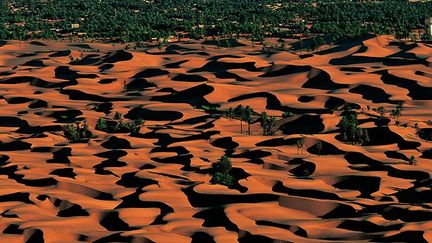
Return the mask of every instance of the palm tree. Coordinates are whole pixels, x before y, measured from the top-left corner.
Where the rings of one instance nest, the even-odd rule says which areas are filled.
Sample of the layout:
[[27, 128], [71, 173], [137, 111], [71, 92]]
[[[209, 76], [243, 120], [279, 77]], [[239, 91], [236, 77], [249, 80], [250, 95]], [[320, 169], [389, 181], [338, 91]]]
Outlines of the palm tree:
[[225, 112], [225, 116], [231, 119], [235, 117], [234, 111], [231, 107], [228, 109], [229, 110]]
[[247, 121], [248, 127], [248, 132], [249, 136], [251, 134], [250, 125], [252, 119], [253, 109], [249, 106], [245, 106], [247, 107], [243, 110], [242, 115], [242, 121], [243, 119], [246, 123]]
[[158, 48], [160, 52], [163, 48], [163, 44], [162, 40], [159, 40], [158, 43]]
[[263, 130], [263, 135], [265, 136], [269, 136], [274, 135], [274, 133], [273, 129], [276, 124], [276, 119], [273, 115], [269, 117], [266, 112], [262, 112], [260, 118], [260, 123]]
[[396, 107], [396, 108], [390, 111], [391, 115], [395, 120], [395, 123], [396, 125], [399, 124], [399, 119], [402, 114], [403, 106], [403, 102], [399, 102]]
[[271, 136], [274, 135], [275, 131], [272, 129], [275, 127], [276, 123], [276, 118], [274, 116], [270, 116], [267, 123], [268, 123], [268, 131], [267, 135]]
[[409, 160], [409, 164], [411, 165], [415, 165], [417, 161], [416, 160], [414, 156], [412, 156], [414, 155], [410, 156]]
[[386, 118], [385, 117], [385, 115], [386, 111], [384, 107], [382, 106], [379, 107], [375, 110], [379, 113], [380, 117], [380, 119]]
[[243, 127], [242, 124], [243, 124], [242, 115], [244, 109], [242, 105], [241, 104], [237, 106], [233, 111], [235, 117], [238, 118], [239, 118], [241, 127], [241, 135], [243, 130], [242, 127]]
[[317, 141], [316, 145], [318, 152], [319, 155], [321, 155], [322, 149], [322, 141], [320, 140], [318, 141]]
[[296, 143], [297, 147], [298, 154], [301, 154], [304, 148], [304, 138], [299, 138]]
[[263, 130], [263, 134], [265, 137], [266, 133], [266, 126], [267, 128], [266, 124], [268, 119], [268, 116], [266, 112], [262, 112], [260, 116], [260, 124]]

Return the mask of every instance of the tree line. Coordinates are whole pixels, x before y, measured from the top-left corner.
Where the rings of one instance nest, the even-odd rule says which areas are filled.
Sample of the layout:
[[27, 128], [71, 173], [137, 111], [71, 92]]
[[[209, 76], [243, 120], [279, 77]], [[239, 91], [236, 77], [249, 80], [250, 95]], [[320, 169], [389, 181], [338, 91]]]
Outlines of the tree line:
[[244, 34], [255, 40], [261, 40], [266, 37], [291, 37], [301, 34], [305, 36], [314, 35], [330, 36], [322, 39], [326, 42], [334, 42], [372, 32], [378, 34], [392, 34], [402, 38], [409, 37], [410, 31], [425, 28], [424, 19], [432, 14], [432, 1], [414, 2], [398, 0], [374, 1], [357, 1], [351, 0], [319, 1], [235, 0], [237, 1], [225, 0], [212, 1], [204, 0], [159, 0], [152, 1], [132, 0], [105, 0], [101, 1], [89, 0], [0, 0], [0, 39], [17, 39], [40, 38], [55, 39], [74, 32], [83, 33], [79, 37], [105, 39], [122, 42], [134, 42], [147, 41], [153, 38], [164, 38], [181, 33], [196, 39], [212, 36], [236, 37]]

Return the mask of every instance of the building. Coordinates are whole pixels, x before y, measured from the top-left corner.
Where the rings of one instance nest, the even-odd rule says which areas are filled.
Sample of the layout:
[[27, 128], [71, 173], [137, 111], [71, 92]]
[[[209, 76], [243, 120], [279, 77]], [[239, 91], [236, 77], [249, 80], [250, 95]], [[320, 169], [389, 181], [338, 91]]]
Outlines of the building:
[[426, 30], [429, 35], [432, 35], [432, 17], [428, 17], [430, 18], [426, 18], [425, 21], [427, 28]]

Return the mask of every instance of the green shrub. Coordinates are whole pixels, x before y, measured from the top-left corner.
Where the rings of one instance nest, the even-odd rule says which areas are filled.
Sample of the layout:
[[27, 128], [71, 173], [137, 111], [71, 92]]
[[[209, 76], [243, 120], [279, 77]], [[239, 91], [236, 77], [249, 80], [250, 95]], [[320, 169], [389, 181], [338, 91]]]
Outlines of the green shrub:
[[216, 162], [212, 164], [213, 173], [214, 172], [229, 173], [229, 172], [232, 168], [232, 164], [229, 158], [225, 155], [224, 155]]
[[234, 178], [229, 174], [219, 173], [221, 172], [215, 172], [217, 173], [213, 174], [212, 181], [212, 183], [217, 184], [219, 184], [227, 186], [232, 186], [234, 182]]
[[417, 161], [416, 160], [414, 156], [410, 156], [408, 163], [411, 165], [415, 165]]
[[319, 140], [316, 144], [316, 147], [318, 151], [318, 154], [321, 155], [323, 146], [322, 141]]
[[122, 114], [118, 112], [116, 112], [113, 118], [115, 120], [121, 120], [122, 118]]
[[144, 122], [144, 120], [142, 119], [137, 119], [127, 122], [125, 122], [122, 118], [118, 118], [117, 114], [113, 117], [117, 119], [101, 118], [99, 118], [96, 124], [96, 129], [101, 131], [108, 132], [126, 132], [135, 133], [139, 132], [141, 126]]
[[219, 109], [220, 105], [217, 105], [211, 104], [209, 105], [201, 105], [201, 110], [202, 108], [205, 112], [210, 113], [216, 113], [221, 111]]
[[64, 136], [71, 142], [76, 142], [84, 140], [92, 137], [92, 135], [88, 128], [86, 121], [82, 121], [84, 122], [77, 122], [74, 124], [68, 124], [63, 126], [62, 128]]
[[283, 118], [291, 117], [295, 115], [293, 113], [289, 111], [285, 111], [282, 115]]
[[234, 182], [234, 178], [231, 174], [230, 176], [230, 172], [232, 169], [232, 164], [229, 158], [225, 155], [218, 160], [218, 161], [213, 163], [212, 166], [212, 177], [211, 182], [215, 184], [219, 184], [227, 186], [232, 186]]
[[96, 124], [96, 125], [95, 129], [98, 130], [104, 131], [108, 130], [108, 125], [106, 119], [102, 118], [99, 118]]
[[126, 130], [132, 133], [138, 133], [140, 129], [141, 125], [145, 124], [144, 123], [144, 120], [140, 118], [138, 119], [136, 119], [131, 122], [126, 122], [120, 121], [118, 127], [119, 130]]
[[99, 118], [96, 124], [96, 129], [99, 130], [107, 132], [126, 132], [137, 133], [144, 122], [144, 120], [140, 118], [128, 122], [124, 121], [121, 113], [117, 112], [116, 112], [113, 118], [114, 119], [104, 118]]
[[296, 142], [297, 149], [297, 153], [300, 154], [301, 154], [304, 149], [305, 141], [304, 143], [304, 138], [298, 138]]
[[386, 111], [384, 107], [383, 106], [379, 106], [376, 110], [377, 114], [378, 112], [380, 116], [378, 117], [381, 119], [385, 118], [385, 115]]
[[232, 119], [235, 118], [234, 110], [231, 108], [228, 109], [228, 110], [223, 113], [223, 115], [224, 115], [228, 118]]

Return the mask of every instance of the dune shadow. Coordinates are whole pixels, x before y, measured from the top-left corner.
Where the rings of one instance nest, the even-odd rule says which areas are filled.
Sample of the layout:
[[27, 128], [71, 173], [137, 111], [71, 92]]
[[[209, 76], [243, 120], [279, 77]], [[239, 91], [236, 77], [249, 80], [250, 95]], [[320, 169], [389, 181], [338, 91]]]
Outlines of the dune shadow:
[[394, 85], [403, 88], [407, 89], [409, 91], [408, 96], [415, 100], [428, 100], [432, 99], [432, 88], [430, 87], [426, 87], [419, 85], [417, 81], [412, 80], [396, 76], [389, 73], [388, 70], [384, 70], [386, 71], [379, 71], [375, 73], [382, 75], [381, 79], [385, 84]]
[[209, 94], [214, 91], [213, 87], [206, 84], [202, 84], [180, 91], [166, 95], [154, 96], [150, 99], [153, 101], [157, 101], [171, 103], [186, 103], [195, 106], [200, 107], [204, 105], [212, 105], [203, 97]]
[[180, 119], [183, 117], [183, 113], [176, 111], [164, 111], [150, 110], [145, 108], [139, 107], [135, 107], [128, 111], [128, 112], [124, 117], [131, 120], [140, 119], [156, 121], [172, 121]]
[[283, 124], [280, 128], [284, 134], [288, 135], [293, 134], [317, 134], [322, 132], [325, 128], [325, 127], [320, 116], [318, 115], [303, 115], [298, 118], [292, 121]]
[[372, 87], [374, 86], [360, 84], [355, 87], [350, 89], [349, 92], [362, 95], [362, 99], [370, 100], [374, 103], [396, 103], [393, 101], [388, 100], [391, 96], [392, 95], [388, 95], [383, 89], [376, 87]]

